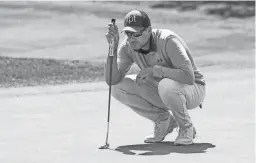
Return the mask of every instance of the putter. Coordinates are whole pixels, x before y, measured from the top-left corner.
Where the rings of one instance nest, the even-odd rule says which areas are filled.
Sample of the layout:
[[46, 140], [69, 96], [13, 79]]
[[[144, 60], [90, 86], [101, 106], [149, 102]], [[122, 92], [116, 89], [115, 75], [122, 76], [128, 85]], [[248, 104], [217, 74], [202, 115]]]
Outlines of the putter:
[[[110, 114], [110, 110], [111, 94], [111, 90], [112, 74], [112, 66], [114, 54], [113, 51], [114, 53], [114, 40], [111, 40], [109, 45], [109, 49], [110, 65], [110, 83], [109, 88], [108, 103], [108, 110], [107, 125], [107, 129], [106, 140], [105, 145], [104, 145], [98, 148], [101, 149], [109, 149], [108, 137], [109, 135], [109, 128]], [[115, 22], [115, 19], [111, 19], [111, 21], [113, 24], [114, 26]]]

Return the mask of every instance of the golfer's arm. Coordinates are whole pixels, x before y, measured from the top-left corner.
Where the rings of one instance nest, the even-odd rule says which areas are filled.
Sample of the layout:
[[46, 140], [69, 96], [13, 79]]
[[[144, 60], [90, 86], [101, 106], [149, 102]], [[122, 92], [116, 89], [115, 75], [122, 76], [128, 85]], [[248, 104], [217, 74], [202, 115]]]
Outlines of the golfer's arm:
[[[115, 85], [119, 83], [125, 76], [126, 74], [129, 70], [133, 62], [132, 61], [128, 56], [128, 54], [126, 54], [125, 49], [121, 48], [118, 53], [119, 58], [115, 57], [117, 56], [117, 52], [115, 50], [112, 65], [112, 74], [111, 85]], [[110, 61], [111, 58], [109, 56], [107, 59], [107, 63], [106, 63], [104, 71], [105, 79], [106, 82], [109, 86], [110, 84], [110, 70], [111, 66]]]
[[163, 77], [172, 79], [179, 82], [183, 84], [187, 84], [192, 85], [194, 84], [195, 78], [193, 70], [192, 65], [184, 47], [183, 46], [177, 38], [170, 38], [167, 43], [166, 46], [166, 52], [171, 60], [174, 68], [171, 68], [159, 66], [155, 66], [154, 68], [159, 68], [162, 73], [162, 75]]

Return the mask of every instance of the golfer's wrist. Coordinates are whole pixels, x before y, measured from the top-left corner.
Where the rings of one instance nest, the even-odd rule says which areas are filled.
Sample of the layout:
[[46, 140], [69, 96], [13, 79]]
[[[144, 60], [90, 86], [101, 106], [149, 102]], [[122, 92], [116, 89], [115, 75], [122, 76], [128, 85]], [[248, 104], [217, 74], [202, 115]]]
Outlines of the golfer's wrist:
[[164, 74], [162, 67], [163, 66], [155, 65], [153, 68], [153, 75], [154, 77], [163, 78]]

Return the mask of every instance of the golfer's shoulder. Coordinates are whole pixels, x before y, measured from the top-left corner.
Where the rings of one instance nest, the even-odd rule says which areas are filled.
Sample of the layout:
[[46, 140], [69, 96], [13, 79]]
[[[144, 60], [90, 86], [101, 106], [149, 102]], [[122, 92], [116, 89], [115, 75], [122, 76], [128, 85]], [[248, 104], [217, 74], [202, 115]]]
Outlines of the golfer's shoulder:
[[167, 29], [153, 29], [152, 32], [154, 38], [156, 42], [162, 43], [166, 43], [166, 41], [173, 37], [179, 37], [178, 34], [171, 30]]

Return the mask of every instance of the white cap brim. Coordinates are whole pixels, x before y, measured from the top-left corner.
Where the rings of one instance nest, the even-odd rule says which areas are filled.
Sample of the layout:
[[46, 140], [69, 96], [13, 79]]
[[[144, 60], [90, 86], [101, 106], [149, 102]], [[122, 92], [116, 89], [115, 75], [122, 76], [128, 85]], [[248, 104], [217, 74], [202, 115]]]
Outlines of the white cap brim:
[[122, 31], [122, 32], [126, 31], [135, 32], [139, 32], [143, 29], [140, 27], [132, 27], [129, 26], [125, 27]]

